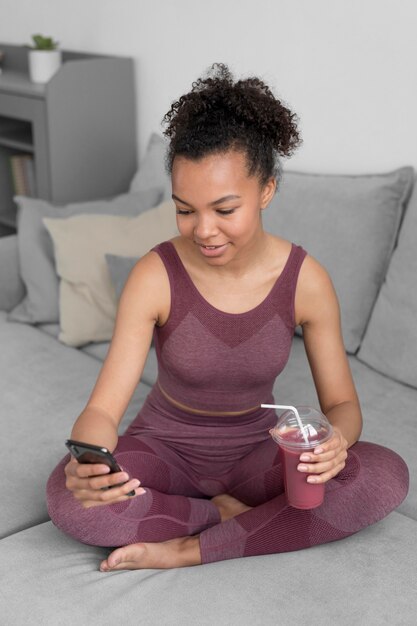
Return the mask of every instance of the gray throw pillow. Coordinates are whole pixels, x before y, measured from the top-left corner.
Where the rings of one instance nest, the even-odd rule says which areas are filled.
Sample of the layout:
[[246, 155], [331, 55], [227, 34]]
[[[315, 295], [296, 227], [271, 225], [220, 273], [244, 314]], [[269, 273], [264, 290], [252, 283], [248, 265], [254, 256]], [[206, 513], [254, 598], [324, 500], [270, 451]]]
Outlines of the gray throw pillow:
[[416, 287], [417, 267], [417, 179], [416, 177], [413, 193], [406, 210], [397, 245], [394, 251], [387, 275], [378, 297], [357, 358], [378, 371], [394, 379], [417, 388], [417, 291]]
[[355, 353], [358, 349], [390, 260], [395, 243], [404, 208], [412, 187], [414, 172], [412, 167], [404, 167], [390, 173], [369, 175], [318, 175], [285, 171], [278, 190], [263, 216], [265, 230], [301, 245], [326, 268], [331, 277], [340, 301], [344, 341], [347, 352]]
[[69, 204], [65, 206], [55, 206], [44, 200], [20, 196], [15, 197], [18, 207], [18, 246], [20, 273], [27, 292], [26, 296], [8, 315], [9, 320], [27, 323], [59, 322], [59, 279], [56, 272], [53, 246], [51, 238], [42, 220], [44, 217], [55, 218], [65, 218], [80, 214], [96, 214], [134, 216], [158, 204], [161, 196], [159, 189], [149, 189], [141, 192], [125, 194], [109, 199]]
[[0, 311], [9, 311], [15, 307], [25, 296], [25, 287], [23, 282], [20, 277], [19, 268], [17, 239], [16, 235], [0, 237]]
[[106, 254], [105, 256], [108, 268], [109, 268], [111, 279], [116, 292], [117, 300], [119, 300], [125, 284], [130, 273], [136, 263], [140, 257], [127, 257], [110, 254]]
[[136, 193], [141, 192], [150, 188], [157, 188], [161, 194], [161, 200], [166, 200], [171, 199], [172, 192], [171, 187], [171, 179], [165, 169], [165, 156], [168, 144], [159, 134], [152, 133], [143, 159], [140, 164], [139, 168], [132, 180], [130, 186], [130, 193]]

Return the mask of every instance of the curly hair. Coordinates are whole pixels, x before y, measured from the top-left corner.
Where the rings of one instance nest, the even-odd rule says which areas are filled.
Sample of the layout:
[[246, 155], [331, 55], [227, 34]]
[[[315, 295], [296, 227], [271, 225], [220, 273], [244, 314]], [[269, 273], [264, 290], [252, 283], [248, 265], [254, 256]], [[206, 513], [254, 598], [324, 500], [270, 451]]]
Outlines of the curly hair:
[[249, 176], [257, 175], [262, 186], [272, 177], [280, 178], [282, 169], [279, 156], [291, 156], [302, 141], [297, 126], [298, 117], [278, 99], [274, 95], [269, 87], [257, 77], [246, 78], [235, 82], [232, 74], [227, 66], [221, 63], [214, 63], [207, 72], [206, 76], [192, 83], [192, 90], [174, 102], [161, 122], [167, 126], [163, 134], [170, 140], [166, 158], [166, 172], [171, 173], [175, 156], [183, 156], [192, 160], [198, 160], [210, 154], [225, 152], [233, 148], [245, 152], [248, 172]]

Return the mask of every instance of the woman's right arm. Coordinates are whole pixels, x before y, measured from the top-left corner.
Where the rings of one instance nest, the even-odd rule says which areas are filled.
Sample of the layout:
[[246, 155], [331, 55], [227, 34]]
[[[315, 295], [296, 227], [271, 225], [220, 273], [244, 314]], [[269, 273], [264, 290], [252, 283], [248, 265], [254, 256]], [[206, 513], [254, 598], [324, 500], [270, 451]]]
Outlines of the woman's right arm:
[[[112, 452], [116, 447], [118, 439], [118, 427], [141, 376], [151, 343], [154, 325], [166, 319], [169, 313], [170, 300], [169, 281], [161, 260], [157, 254], [149, 253], [136, 264], [131, 273], [121, 296], [112, 339], [108, 353], [86, 406], [74, 424], [70, 438], [75, 440], [106, 447]], [[131, 481], [123, 486], [102, 492], [101, 488], [122, 482], [121, 474], [109, 474], [105, 465], [81, 464], [71, 458], [65, 469], [67, 477], [67, 488], [86, 506], [114, 503], [127, 499], [126, 493], [132, 489]]]

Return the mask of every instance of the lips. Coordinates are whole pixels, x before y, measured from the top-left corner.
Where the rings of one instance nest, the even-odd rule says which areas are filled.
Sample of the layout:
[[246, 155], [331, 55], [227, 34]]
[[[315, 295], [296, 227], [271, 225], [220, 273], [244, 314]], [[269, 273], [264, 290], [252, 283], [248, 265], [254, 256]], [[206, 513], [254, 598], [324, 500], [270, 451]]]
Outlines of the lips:
[[219, 245], [208, 245], [195, 242], [200, 249], [201, 253], [206, 257], [214, 257], [221, 256], [227, 248], [228, 243], [223, 244]]

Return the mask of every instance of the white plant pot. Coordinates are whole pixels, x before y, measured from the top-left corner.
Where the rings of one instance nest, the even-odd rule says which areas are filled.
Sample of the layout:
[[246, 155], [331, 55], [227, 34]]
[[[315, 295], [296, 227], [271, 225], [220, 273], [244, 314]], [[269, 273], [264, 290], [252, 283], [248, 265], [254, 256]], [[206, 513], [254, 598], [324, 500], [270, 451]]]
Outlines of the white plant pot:
[[30, 80], [35, 83], [47, 83], [59, 68], [62, 62], [62, 55], [61, 50], [30, 50], [28, 59], [29, 63], [29, 72]]

